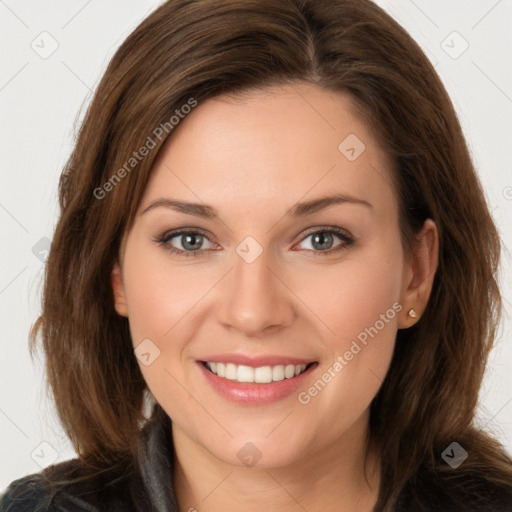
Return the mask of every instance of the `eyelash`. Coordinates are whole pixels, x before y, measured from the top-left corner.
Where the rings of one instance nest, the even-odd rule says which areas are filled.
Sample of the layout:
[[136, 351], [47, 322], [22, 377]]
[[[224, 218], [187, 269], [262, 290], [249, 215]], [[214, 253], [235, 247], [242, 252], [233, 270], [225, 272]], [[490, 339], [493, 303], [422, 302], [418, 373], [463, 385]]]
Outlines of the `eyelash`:
[[[308, 233], [301, 239], [299, 243], [303, 242], [304, 240], [313, 235], [317, 234], [334, 233], [343, 243], [327, 251], [316, 251], [309, 249], [304, 249], [304, 250], [315, 253], [315, 255], [324, 256], [339, 252], [346, 249], [354, 244], [355, 240], [342, 229], [333, 227], [323, 227]], [[180, 230], [182, 231], [167, 232], [156, 238], [153, 240], [156, 242], [169, 252], [180, 256], [189, 257], [199, 257], [204, 250], [186, 251], [176, 248], [169, 244], [170, 240], [181, 235], [200, 235], [209, 240], [209, 239], [205, 234], [200, 231], [188, 230]]]

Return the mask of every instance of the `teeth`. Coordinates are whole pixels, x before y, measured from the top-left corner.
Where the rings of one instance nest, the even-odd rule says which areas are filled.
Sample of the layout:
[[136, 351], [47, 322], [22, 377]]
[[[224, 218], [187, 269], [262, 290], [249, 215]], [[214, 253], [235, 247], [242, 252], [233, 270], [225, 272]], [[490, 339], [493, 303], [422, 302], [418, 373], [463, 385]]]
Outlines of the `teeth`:
[[295, 376], [295, 366], [293, 365], [286, 365], [284, 369], [284, 373], [286, 378], [291, 378]]
[[229, 379], [230, 380], [236, 380], [237, 376], [237, 367], [235, 364], [229, 363], [227, 365], [226, 363], [225, 374], [225, 378]]
[[257, 383], [268, 383], [272, 382], [272, 367], [268, 366], [263, 366], [265, 367], [258, 367], [254, 369], [254, 382]]
[[243, 383], [267, 383], [292, 378], [302, 373], [306, 368], [307, 364], [295, 365], [287, 365], [265, 366], [255, 368], [243, 365], [236, 365], [232, 363], [206, 362], [207, 367], [216, 375], [232, 380]]
[[272, 369], [272, 379], [273, 381], [277, 381], [284, 380], [285, 378], [285, 372], [283, 364], [278, 366], [274, 366]]
[[236, 379], [239, 382], [250, 382], [248, 383], [254, 382], [254, 375], [255, 373], [253, 368], [251, 367], [244, 366], [240, 365], [237, 370]]

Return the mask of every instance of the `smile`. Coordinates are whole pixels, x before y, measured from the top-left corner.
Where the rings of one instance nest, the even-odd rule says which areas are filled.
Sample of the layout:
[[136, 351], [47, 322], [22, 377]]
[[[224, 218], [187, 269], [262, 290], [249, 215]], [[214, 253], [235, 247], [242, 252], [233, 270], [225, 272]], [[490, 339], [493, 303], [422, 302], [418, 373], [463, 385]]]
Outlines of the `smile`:
[[242, 383], [250, 383], [265, 384], [293, 378], [298, 376], [314, 363], [307, 364], [290, 365], [281, 365], [253, 367], [244, 365], [238, 365], [231, 363], [227, 363], [206, 361], [201, 363], [210, 371], [217, 376]]

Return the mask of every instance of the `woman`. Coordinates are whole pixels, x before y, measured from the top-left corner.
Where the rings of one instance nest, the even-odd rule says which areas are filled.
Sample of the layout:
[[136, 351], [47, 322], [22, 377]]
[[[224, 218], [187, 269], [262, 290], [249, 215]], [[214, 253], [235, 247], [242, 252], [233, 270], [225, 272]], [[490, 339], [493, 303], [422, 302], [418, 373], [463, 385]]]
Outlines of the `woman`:
[[452, 104], [429, 61], [405, 31], [383, 11], [368, 0], [318, 0], [191, 2], [170, 0], [149, 16], [125, 41], [112, 60], [92, 102], [60, 184], [61, 213], [47, 264], [42, 314], [32, 331], [31, 348], [41, 331], [49, 383], [63, 425], [79, 456], [13, 482], [2, 500], [3, 510], [215, 511], [220, 510], [445, 511], [512, 511], [512, 460], [496, 440], [473, 425], [480, 384], [499, 320], [500, 298], [496, 280], [500, 244]]

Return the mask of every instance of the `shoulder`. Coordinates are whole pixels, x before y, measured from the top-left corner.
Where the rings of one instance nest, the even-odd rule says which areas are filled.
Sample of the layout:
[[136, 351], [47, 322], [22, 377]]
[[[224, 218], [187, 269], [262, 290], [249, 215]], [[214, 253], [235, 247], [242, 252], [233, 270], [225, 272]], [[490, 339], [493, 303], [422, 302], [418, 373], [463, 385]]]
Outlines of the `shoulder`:
[[171, 432], [169, 425], [170, 419], [160, 407], [156, 407], [152, 418], [141, 431], [139, 454], [134, 457], [122, 454], [107, 467], [93, 472], [81, 459], [75, 458], [48, 467], [38, 473], [34, 473], [12, 481], [0, 499], [0, 512], [104, 512], [155, 512], [159, 510], [178, 510], [173, 487], [173, 450]]
[[58, 510], [59, 502], [66, 501], [65, 493], [54, 488], [52, 484], [52, 479], [48, 473], [54, 470], [61, 472], [68, 470], [72, 470], [76, 464], [76, 459], [64, 462], [49, 467], [40, 472], [27, 475], [13, 481], [9, 485], [0, 499], [0, 512], [14, 512], [30, 510], [38, 512]]
[[37, 512], [50, 511], [51, 502], [52, 500], [49, 488], [45, 484], [38, 474], [34, 474], [12, 481], [4, 493], [0, 498], [0, 512], [14, 512], [26, 510], [33, 510]]
[[465, 472], [438, 472], [422, 471], [409, 481], [402, 492], [396, 512], [428, 512], [432, 511], [441, 512], [512, 512], [512, 480], [508, 484], [499, 484], [490, 479], [487, 475], [477, 471]]
[[40, 472], [31, 474], [12, 481], [0, 498], [0, 512], [24, 512], [28, 511], [39, 512], [97, 512], [105, 510], [120, 511], [127, 511], [135, 510], [131, 498], [133, 483], [129, 476], [121, 474], [117, 471], [108, 471], [101, 474], [87, 476], [79, 459], [72, 459], [48, 467]]

